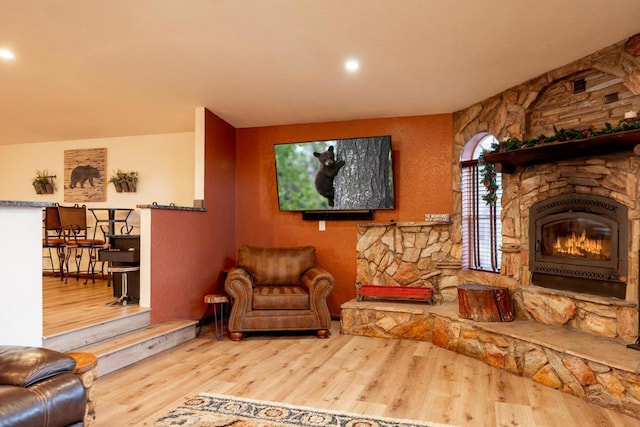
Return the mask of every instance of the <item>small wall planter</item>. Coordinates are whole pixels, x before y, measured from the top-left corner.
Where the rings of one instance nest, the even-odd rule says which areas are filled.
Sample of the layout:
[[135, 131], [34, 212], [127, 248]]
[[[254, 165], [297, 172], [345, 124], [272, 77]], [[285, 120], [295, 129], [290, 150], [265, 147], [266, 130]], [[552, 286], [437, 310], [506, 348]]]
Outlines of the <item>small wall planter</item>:
[[109, 182], [113, 183], [115, 188], [117, 192], [136, 192], [137, 188], [138, 172], [136, 171], [125, 172], [118, 169], [116, 173], [110, 177]]
[[136, 192], [137, 190], [137, 186], [136, 182], [130, 181], [123, 181], [119, 182], [114, 182], [114, 186], [115, 186], [117, 192]]
[[37, 194], [53, 194], [56, 188], [53, 180], [57, 176], [53, 175], [49, 175], [47, 170], [39, 171], [39, 169], [36, 173], [36, 177], [33, 179], [32, 184]]
[[37, 195], [38, 194], [53, 194], [55, 190], [52, 184], [48, 183], [35, 183], [34, 186]]

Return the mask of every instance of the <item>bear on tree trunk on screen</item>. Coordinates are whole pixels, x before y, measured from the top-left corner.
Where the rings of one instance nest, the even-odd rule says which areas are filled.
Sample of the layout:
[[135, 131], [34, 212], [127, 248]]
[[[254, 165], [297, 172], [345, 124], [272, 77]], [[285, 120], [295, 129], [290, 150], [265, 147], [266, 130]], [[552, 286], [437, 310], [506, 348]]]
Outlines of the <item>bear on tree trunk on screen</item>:
[[327, 150], [321, 153], [314, 152], [313, 155], [317, 158], [320, 163], [320, 165], [316, 173], [314, 182], [317, 192], [328, 200], [328, 206], [333, 207], [334, 205], [334, 187], [333, 182], [340, 168], [344, 166], [345, 162], [343, 160], [336, 162], [334, 156], [334, 147], [330, 146]]

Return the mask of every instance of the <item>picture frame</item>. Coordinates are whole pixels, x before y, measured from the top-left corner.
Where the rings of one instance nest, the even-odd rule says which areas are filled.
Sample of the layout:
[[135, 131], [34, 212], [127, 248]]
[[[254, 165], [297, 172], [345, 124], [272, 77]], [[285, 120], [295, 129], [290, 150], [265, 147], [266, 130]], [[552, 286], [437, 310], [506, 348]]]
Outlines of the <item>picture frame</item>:
[[70, 203], [101, 202], [105, 202], [107, 194], [107, 179], [106, 175], [107, 165], [107, 148], [91, 148], [89, 149], [73, 149], [64, 151], [64, 201]]

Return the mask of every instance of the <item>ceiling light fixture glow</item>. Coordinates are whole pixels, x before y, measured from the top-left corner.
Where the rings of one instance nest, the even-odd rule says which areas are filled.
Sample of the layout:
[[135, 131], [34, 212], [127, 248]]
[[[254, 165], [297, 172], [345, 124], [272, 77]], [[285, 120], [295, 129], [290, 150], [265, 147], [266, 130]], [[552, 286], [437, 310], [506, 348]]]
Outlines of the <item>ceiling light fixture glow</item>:
[[13, 52], [7, 49], [0, 49], [0, 57], [1, 59], [14, 60], [15, 58]]
[[357, 60], [353, 59], [350, 59], [345, 62], [345, 69], [350, 72], [354, 72], [358, 70], [359, 68], [359, 63]]

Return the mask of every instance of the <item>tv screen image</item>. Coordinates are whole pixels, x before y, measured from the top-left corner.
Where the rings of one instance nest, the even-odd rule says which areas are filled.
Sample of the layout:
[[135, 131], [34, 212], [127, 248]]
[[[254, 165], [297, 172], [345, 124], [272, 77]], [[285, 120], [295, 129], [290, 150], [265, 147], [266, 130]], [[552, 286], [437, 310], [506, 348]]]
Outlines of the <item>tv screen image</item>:
[[274, 144], [279, 208], [283, 211], [365, 210], [386, 209], [394, 208], [393, 176], [391, 136], [380, 136]]

